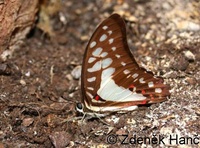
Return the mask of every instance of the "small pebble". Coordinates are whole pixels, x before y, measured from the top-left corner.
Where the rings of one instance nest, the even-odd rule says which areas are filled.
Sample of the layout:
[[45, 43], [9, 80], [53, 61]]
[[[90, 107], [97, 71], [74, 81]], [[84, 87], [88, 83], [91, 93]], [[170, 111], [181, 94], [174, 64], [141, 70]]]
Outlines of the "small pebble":
[[180, 56], [178, 57], [172, 61], [171, 66], [173, 69], [178, 70], [185, 71], [187, 68], [189, 64], [189, 62], [182, 56]]
[[0, 75], [10, 75], [11, 74], [11, 70], [9, 66], [6, 64], [0, 64]]
[[63, 147], [67, 147], [69, 145], [72, 138], [72, 135], [71, 135], [65, 131], [61, 131], [59, 132], [52, 132], [49, 136], [49, 137], [51, 141], [54, 146], [55, 147], [59, 148]]
[[190, 51], [188, 50], [183, 52], [185, 57], [186, 57], [188, 61], [194, 61], [195, 59], [195, 55]]
[[197, 82], [195, 78], [190, 78], [188, 77], [184, 80], [187, 80], [185, 81], [191, 85], [193, 85], [197, 84]]
[[26, 84], [25, 80], [21, 79], [20, 82], [21, 85], [25, 86]]
[[81, 75], [81, 66], [77, 66], [72, 70], [71, 74], [73, 78], [77, 80], [80, 79]]
[[34, 119], [32, 118], [25, 118], [22, 123], [23, 125], [23, 126], [27, 127], [31, 125], [34, 121]]

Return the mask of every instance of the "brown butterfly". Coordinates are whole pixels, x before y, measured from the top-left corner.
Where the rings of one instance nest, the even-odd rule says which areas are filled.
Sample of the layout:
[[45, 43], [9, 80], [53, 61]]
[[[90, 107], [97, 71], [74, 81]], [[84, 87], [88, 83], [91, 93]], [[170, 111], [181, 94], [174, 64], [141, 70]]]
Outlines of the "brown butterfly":
[[99, 113], [103, 114], [108, 112], [127, 111], [135, 110], [138, 105], [142, 105], [156, 103], [160, 102], [165, 101], [170, 94], [168, 85], [163, 84], [163, 79], [159, 77], [154, 76], [152, 73], [147, 71], [143, 68], [139, 67], [130, 51], [127, 41], [126, 34], [126, 28], [125, 23], [121, 16], [117, 14], [113, 14], [108, 18], [103, 21], [97, 28], [93, 34], [86, 48], [84, 56], [82, 68], [81, 85], [82, 92], [83, 104], [77, 104], [77, 109], [82, 112], [89, 111], [95, 113]]

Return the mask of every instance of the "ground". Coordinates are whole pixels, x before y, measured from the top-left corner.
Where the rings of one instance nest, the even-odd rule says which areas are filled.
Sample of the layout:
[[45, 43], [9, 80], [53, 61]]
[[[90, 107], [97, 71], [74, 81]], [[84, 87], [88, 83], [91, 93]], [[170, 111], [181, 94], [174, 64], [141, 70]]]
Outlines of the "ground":
[[[44, 30], [48, 27], [43, 26], [43, 30], [34, 28], [20, 48], [16, 50], [8, 59], [0, 63], [0, 147], [55, 147], [59, 148], [66, 147], [92, 147], [96, 146], [101, 147], [165, 147], [169, 146], [186, 147], [200, 147], [200, 121], [200, 51], [200, 5], [198, 1], [181, 0], [129, 1], [118, 1], [116, 2], [108, 0], [102, 1], [76, 1], [60, 1], [62, 6], [56, 15], [51, 16], [51, 22], [52, 30]], [[120, 114], [116, 113], [101, 119], [83, 120], [77, 120], [78, 115], [75, 109], [76, 103], [81, 102], [80, 75], [80, 69], [85, 48], [90, 37], [99, 23], [114, 12], [117, 12], [123, 16], [126, 22], [127, 26], [128, 43], [135, 58], [139, 65], [150, 70], [155, 74], [163, 77], [166, 83], [170, 85], [171, 89], [171, 95], [169, 99], [162, 103], [156, 104], [131, 112]], [[151, 139], [150, 144], [142, 142], [135, 144], [134, 139], [148, 137]], [[155, 137], [159, 138], [163, 137], [163, 141], [155, 142]], [[125, 142], [130, 144], [123, 144], [123, 140], [126, 136], [121, 135], [127, 135], [128, 137]], [[178, 140], [169, 140], [177, 136]], [[189, 136], [190, 140], [186, 141]]]

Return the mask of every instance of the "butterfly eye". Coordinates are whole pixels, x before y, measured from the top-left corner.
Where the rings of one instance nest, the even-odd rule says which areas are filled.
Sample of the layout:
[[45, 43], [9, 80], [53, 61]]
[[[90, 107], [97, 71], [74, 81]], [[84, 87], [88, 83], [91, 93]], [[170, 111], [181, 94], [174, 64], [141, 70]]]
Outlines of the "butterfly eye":
[[80, 113], [84, 113], [83, 108], [83, 104], [81, 103], [77, 103], [76, 106], [76, 110]]

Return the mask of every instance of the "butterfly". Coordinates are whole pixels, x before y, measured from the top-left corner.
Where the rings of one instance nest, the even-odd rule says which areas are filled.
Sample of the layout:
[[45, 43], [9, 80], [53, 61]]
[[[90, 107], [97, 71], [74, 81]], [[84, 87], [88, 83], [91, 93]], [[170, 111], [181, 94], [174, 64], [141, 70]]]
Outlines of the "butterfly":
[[113, 14], [103, 21], [97, 28], [93, 34], [86, 48], [83, 60], [81, 79], [82, 99], [82, 104], [78, 103], [76, 108], [80, 112], [91, 112], [102, 115], [109, 112], [127, 111], [131, 111], [136, 109], [139, 105], [143, 105], [161, 102], [166, 100], [170, 95], [169, 89], [169, 85], [166, 85], [161, 77], [157, 77], [153, 75], [153, 73], [146, 70], [138, 65], [130, 51], [127, 41], [126, 32], [126, 28], [125, 23], [123, 19], [119, 14]]

